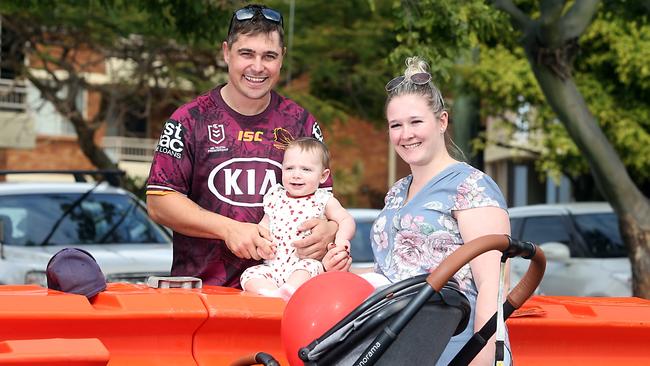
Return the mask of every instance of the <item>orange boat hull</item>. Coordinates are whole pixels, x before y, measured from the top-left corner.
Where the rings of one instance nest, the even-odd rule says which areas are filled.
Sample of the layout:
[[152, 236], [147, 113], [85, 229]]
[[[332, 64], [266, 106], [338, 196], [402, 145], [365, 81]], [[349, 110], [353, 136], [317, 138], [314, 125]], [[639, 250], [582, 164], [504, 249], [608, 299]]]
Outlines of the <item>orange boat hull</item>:
[[[99, 294], [92, 304], [83, 296], [66, 294], [34, 286], [0, 286], [0, 365], [227, 365], [242, 356], [257, 352], [272, 354], [283, 366], [287, 364], [280, 338], [280, 326], [284, 304], [280, 299], [261, 297], [226, 288], [207, 286], [201, 289], [152, 289], [142, 285], [110, 284], [107, 290]], [[538, 296], [532, 298], [508, 320], [513, 356], [517, 365], [603, 365], [607, 364], [650, 365], [647, 342], [650, 338], [650, 301], [634, 298], [587, 298]]]

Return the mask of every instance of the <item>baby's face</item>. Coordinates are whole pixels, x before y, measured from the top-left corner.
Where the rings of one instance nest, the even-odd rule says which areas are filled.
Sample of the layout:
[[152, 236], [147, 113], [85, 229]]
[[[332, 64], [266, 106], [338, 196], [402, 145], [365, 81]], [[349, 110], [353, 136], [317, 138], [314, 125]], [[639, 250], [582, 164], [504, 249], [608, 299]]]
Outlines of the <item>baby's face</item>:
[[326, 180], [329, 171], [322, 166], [321, 158], [318, 152], [313, 150], [309, 151], [303, 150], [299, 147], [294, 147], [285, 151], [282, 167], [282, 184], [291, 196], [304, 196], [314, 193], [320, 184]]

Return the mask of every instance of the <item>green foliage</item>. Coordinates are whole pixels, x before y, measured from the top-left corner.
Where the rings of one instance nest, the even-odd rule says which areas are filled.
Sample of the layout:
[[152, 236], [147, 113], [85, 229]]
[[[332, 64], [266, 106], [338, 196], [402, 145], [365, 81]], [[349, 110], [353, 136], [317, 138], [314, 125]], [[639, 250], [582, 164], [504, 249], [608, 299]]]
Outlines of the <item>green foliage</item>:
[[[512, 29], [507, 17], [493, 9], [484, 1], [467, 1], [451, 2], [427, 0], [415, 3], [410, 1], [396, 2], [396, 9], [401, 9], [398, 39], [402, 42], [390, 57], [393, 65], [398, 64], [408, 55], [420, 53], [432, 61], [432, 68], [437, 80], [448, 82], [452, 76], [458, 76], [473, 90], [480, 95], [483, 120], [489, 116], [501, 122], [502, 133], [507, 133], [506, 125], [513, 133], [520, 132], [512, 122], [512, 113], [528, 105], [534, 112], [522, 116], [526, 123], [517, 125], [526, 128], [524, 132], [536, 138], [536, 144], [526, 147], [538, 153], [537, 167], [542, 174], [577, 176], [589, 172], [587, 162], [547, 104], [535, 79], [522, 49], [518, 44], [520, 34]], [[650, 88], [650, 26], [648, 20], [648, 6], [636, 1], [616, 2], [605, 1], [593, 22], [580, 39], [580, 51], [574, 62], [573, 76], [592, 112], [617, 151], [637, 184], [647, 184], [650, 180]], [[531, 1], [516, 1], [517, 5], [532, 18], [539, 17], [539, 3]], [[468, 49], [478, 50], [478, 62], [472, 62], [468, 56]], [[446, 94], [453, 94], [454, 88], [448, 85]], [[484, 140], [474, 146], [486, 146]]]
[[443, 85], [450, 81], [457, 64], [472, 63], [471, 50], [477, 45], [480, 38], [496, 38], [501, 31], [503, 27], [499, 21], [503, 17], [483, 1], [448, 1], [425, 0], [421, 1], [394, 1], [394, 10], [401, 21], [397, 26], [399, 46], [392, 52], [389, 58], [394, 73], [402, 72], [404, 60], [410, 56], [418, 55], [428, 60], [434, 80]]
[[335, 101], [324, 101], [308, 93], [292, 90], [279, 90], [282, 94], [290, 98], [306, 109], [312, 114], [318, 118], [319, 123], [326, 125], [333, 123], [336, 120], [347, 120], [347, 114], [343, 111], [344, 107], [339, 103]]
[[341, 197], [345, 206], [354, 207], [358, 207], [358, 197], [361, 191], [361, 187], [363, 182], [364, 170], [364, 164], [362, 161], [356, 160], [350, 168], [335, 169], [332, 174], [333, 175], [333, 179], [336, 183], [335, 190], [336, 195]]
[[[343, 113], [356, 115], [374, 121], [383, 121], [384, 83], [392, 77], [386, 59], [389, 53], [397, 44], [393, 31], [394, 19], [390, 2], [359, 0], [340, 2], [326, 2], [314, 0], [296, 1], [295, 8], [294, 43], [285, 60], [285, 73], [291, 63], [291, 76], [294, 80], [303, 75], [309, 75], [309, 94], [336, 108], [340, 108]], [[285, 39], [288, 39], [288, 11], [281, 7], [286, 2], [275, 1], [268, 5], [278, 5], [278, 9], [283, 9], [285, 17]]]

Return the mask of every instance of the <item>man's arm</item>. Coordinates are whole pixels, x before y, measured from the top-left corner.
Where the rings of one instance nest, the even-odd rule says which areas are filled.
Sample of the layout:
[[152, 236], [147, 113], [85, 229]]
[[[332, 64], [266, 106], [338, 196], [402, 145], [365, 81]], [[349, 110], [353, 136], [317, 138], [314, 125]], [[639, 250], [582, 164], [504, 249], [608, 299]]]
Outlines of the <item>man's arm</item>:
[[182, 194], [174, 192], [164, 195], [157, 195], [151, 194], [147, 196], [147, 209], [151, 218], [158, 223], [168, 227], [181, 234], [194, 237], [217, 239], [223, 239], [232, 253], [241, 258], [259, 260], [258, 247], [266, 247], [270, 248], [271, 244], [259, 235], [257, 224], [242, 223], [224, 216], [205, 210]]
[[322, 260], [327, 251], [327, 245], [335, 240], [335, 237], [338, 230], [338, 224], [334, 221], [330, 221], [316, 218], [308, 220], [301, 224], [298, 229], [300, 231], [304, 231], [311, 230], [311, 234], [304, 238], [293, 242], [292, 244], [296, 249], [298, 255], [300, 259], [309, 258], [318, 260]]

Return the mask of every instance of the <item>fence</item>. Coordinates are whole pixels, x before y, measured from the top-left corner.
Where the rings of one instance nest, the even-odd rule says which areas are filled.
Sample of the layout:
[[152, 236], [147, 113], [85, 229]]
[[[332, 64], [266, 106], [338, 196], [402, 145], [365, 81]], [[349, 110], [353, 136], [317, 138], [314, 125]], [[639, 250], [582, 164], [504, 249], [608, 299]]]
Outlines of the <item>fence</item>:
[[26, 111], [27, 107], [27, 89], [22, 81], [19, 81], [11, 79], [0, 79], [0, 110]]
[[152, 160], [155, 147], [158, 141], [156, 139], [138, 138], [114, 136], [107, 136], [103, 138], [103, 147], [107, 154], [116, 162], [123, 161], [150, 162]]

